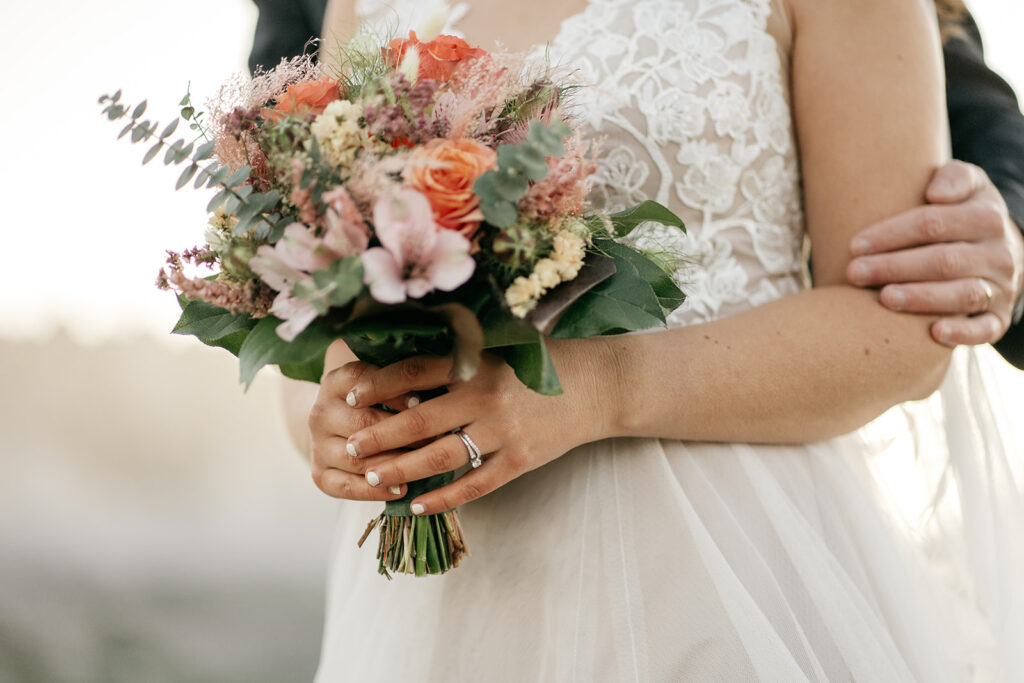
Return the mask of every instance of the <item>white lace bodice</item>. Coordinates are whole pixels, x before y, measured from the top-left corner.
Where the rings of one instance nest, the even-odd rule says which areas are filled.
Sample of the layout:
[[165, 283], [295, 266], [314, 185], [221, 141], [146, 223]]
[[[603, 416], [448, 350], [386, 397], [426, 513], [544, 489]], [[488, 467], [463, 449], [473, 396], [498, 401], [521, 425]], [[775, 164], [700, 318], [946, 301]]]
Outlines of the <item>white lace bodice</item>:
[[[687, 255], [676, 272], [688, 295], [687, 302], [669, 318], [672, 327], [724, 317], [796, 291], [804, 286], [803, 228], [797, 159], [787, 86], [789, 42], [784, 13], [772, 0], [591, 0], [584, 11], [564, 21], [549, 50], [552, 62], [574, 69], [586, 87], [576, 92], [577, 115], [594, 136], [602, 139], [592, 199], [596, 207], [614, 211], [650, 198], [665, 204], [686, 222], [688, 234], [660, 226], [646, 226], [636, 233], [637, 246]], [[404, 31], [430, 19], [439, 3], [420, 0], [362, 0], [357, 7], [361, 17]], [[464, 3], [454, 8], [446, 31], [468, 10]]]

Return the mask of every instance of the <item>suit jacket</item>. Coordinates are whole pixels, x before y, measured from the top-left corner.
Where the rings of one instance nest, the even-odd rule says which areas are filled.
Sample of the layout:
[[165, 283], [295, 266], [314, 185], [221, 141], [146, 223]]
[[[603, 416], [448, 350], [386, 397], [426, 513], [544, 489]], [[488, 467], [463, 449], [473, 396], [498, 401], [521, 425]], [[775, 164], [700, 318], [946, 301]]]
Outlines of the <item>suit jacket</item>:
[[[947, 42], [945, 54], [947, 98], [954, 157], [976, 164], [985, 170], [1001, 192], [1018, 227], [1024, 230], [1024, 120], [1014, 93], [1008, 84], [985, 65], [981, 38], [975, 22], [969, 16], [962, 24], [963, 34]], [[1019, 368], [1024, 369], [1024, 323], [1017, 322], [995, 346], [1004, 357]]]
[[[1024, 120], [1013, 91], [1008, 84], [985, 65], [981, 38], [974, 20], [968, 16], [963, 23], [964, 34], [947, 42], [945, 53], [947, 97], [954, 157], [982, 166], [1000, 190], [1018, 226], [1024, 230]], [[253, 0], [259, 9], [259, 18], [249, 64], [253, 71], [258, 66], [273, 67], [283, 58], [302, 54], [309, 40], [319, 35], [327, 0]], [[1024, 370], [1024, 323], [1015, 324], [996, 347], [1009, 362]]]
[[307, 45], [310, 40], [319, 36], [321, 31], [327, 0], [253, 0], [259, 11], [259, 15], [252, 48], [249, 58], [250, 71], [255, 72], [259, 66], [269, 69], [277, 65], [282, 59], [300, 55], [307, 51]]

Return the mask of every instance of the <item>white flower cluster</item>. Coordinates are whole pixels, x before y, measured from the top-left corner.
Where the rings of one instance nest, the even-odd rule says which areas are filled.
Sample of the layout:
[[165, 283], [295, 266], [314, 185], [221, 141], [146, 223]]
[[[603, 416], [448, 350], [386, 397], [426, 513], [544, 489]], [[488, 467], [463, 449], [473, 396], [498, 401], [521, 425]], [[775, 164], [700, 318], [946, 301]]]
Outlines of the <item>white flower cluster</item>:
[[505, 292], [505, 299], [515, 317], [523, 318], [535, 308], [540, 298], [549, 290], [564, 282], [574, 279], [583, 265], [586, 243], [582, 238], [568, 230], [563, 230], [554, 236], [552, 253], [548, 257], [538, 260], [529, 277], [519, 276]]
[[329, 103], [321, 115], [316, 117], [311, 126], [311, 131], [319, 146], [323, 157], [328, 163], [342, 171], [343, 180], [347, 175], [346, 170], [352, 166], [359, 150], [367, 145], [370, 139], [366, 132], [358, 125], [363, 113], [362, 105], [342, 99]]

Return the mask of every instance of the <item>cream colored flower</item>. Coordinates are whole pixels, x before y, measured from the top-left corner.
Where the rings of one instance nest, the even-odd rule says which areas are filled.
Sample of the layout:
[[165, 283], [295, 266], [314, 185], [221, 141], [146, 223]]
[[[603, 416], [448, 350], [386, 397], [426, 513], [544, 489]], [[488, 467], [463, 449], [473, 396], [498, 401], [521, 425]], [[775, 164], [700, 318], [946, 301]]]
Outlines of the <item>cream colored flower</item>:
[[559, 285], [562, 281], [559, 271], [559, 267], [557, 263], [549, 258], [543, 258], [538, 261], [535, 266], [531, 276], [542, 290], [548, 290]]
[[367, 145], [369, 137], [359, 125], [359, 120], [363, 114], [362, 106], [345, 100], [337, 100], [327, 105], [323, 113], [316, 117], [310, 129], [318, 144], [322, 155], [331, 165], [341, 170], [343, 179], [348, 175], [347, 171], [355, 161], [358, 151]]
[[505, 298], [514, 315], [521, 318], [536, 306], [537, 300], [541, 295], [542, 291], [538, 283], [531, 278], [519, 276], [505, 292]]
[[574, 279], [582, 268], [585, 256], [585, 243], [583, 239], [567, 230], [562, 230], [553, 240], [553, 251], [550, 258], [556, 265], [560, 279], [565, 282]]

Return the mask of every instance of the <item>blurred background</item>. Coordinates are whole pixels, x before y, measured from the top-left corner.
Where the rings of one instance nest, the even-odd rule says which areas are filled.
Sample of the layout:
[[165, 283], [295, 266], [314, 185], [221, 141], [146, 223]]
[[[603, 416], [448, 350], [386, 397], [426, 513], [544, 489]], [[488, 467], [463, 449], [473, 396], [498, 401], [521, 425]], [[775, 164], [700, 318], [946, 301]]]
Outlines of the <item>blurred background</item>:
[[[0, 272], [0, 682], [240, 681], [300, 681], [312, 678], [319, 647], [326, 566], [336, 504], [315, 490], [304, 463], [290, 446], [279, 411], [276, 375], [265, 371], [246, 394], [237, 383], [237, 361], [225, 352], [168, 334], [179, 312], [172, 296], [152, 287], [165, 248], [184, 249], [202, 240], [206, 195], [172, 189], [178, 173], [155, 162], [141, 169], [142, 148], [113, 140], [120, 128], [100, 117], [97, 96], [122, 88], [128, 103], [149, 98], [148, 114], [170, 123], [188, 86], [199, 108], [229, 75], [244, 70], [257, 12], [249, 0], [50, 0], [42, 4], [0, 0], [0, 45], [6, 93], [17, 98], [1, 108], [3, 213]], [[993, 65], [1024, 93], [1024, 6], [1016, 0], [973, 0]]]

